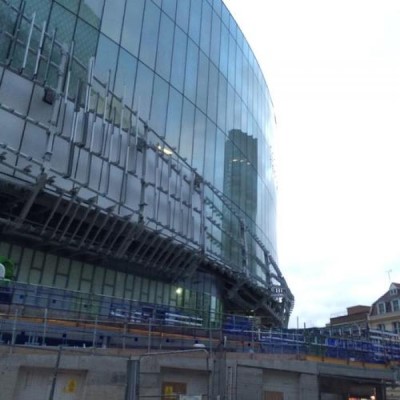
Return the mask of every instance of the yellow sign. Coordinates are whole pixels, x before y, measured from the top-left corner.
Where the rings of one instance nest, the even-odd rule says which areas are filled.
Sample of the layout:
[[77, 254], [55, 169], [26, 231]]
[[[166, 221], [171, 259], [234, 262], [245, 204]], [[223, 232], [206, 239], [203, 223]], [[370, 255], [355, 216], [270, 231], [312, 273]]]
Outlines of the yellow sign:
[[65, 387], [64, 388], [64, 392], [67, 393], [74, 393], [76, 391], [77, 387], [77, 383], [75, 379], [69, 379]]

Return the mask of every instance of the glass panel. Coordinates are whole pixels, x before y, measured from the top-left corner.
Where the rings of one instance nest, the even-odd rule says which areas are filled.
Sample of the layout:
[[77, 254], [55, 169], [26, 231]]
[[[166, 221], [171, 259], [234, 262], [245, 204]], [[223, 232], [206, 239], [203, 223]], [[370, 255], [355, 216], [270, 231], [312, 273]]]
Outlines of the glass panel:
[[132, 56], [121, 47], [120, 51], [117, 70], [115, 86], [115, 90], [117, 94], [122, 95], [125, 87], [125, 104], [131, 107], [133, 98], [135, 75], [136, 77], [137, 62], [136, 58]]
[[58, 3], [62, 5], [66, 8], [73, 12], [75, 15], [77, 12], [79, 4], [79, 0], [57, 0]]
[[139, 50], [140, 36], [142, 24], [144, 5], [144, 0], [131, 0], [127, 2], [126, 7], [122, 33], [122, 38], [121, 43], [123, 47], [136, 56], [139, 54]]
[[220, 17], [221, 16], [222, 0], [213, 0], [213, 5], [214, 9], [217, 13]]
[[[79, 19], [78, 20], [77, 25], [75, 33], [75, 40], [74, 55], [83, 65], [87, 66], [90, 58], [95, 55], [96, 50], [99, 37], [99, 32], [88, 24]], [[82, 40], [83, 37], [86, 40]]]
[[26, 2], [25, 3], [25, 14], [28, 15], [32, 15], [33, 12], [36, 12], [36, 16], [35, 23], [40, 25], [43, 21], [47, 21], [50, 9], [51, 4], [49, 1], [37, 0], [31, 0]]
[[190, 5], [190, 1], [189, 0], [185, 0], [183, 1], [181, 0], [177, 2], [177, 6], [176, 23], [185, 31], [183, 32], [188, 32], [189, 12]]
[[241, 95], [242, 89], [242, 81], [243, 69], [242, 71], [243, 63], [243, 56], [242, 52], [238, 49], [237, 48], [236, 57], [236, 79], [235, 88], [237, 92]]
[[219, 62], [221, 72], [223, 73], [226, 78], [228, 75], [228, 66], [229, 44], [229, 38], [228, 29], [223, 25], [222, 24], [221, 35], [220, 57], [220, 64]]
[[215, 65], [219, 65], [220, 49], [220, 42], [221, 26], [221, 22], [218, 16], [214, 13], [213, 16], [212, 21], [211, 42], [210, 58], [214, 63]]
[[54, 4], [52, 9], [49, 26], [49, 31], [51, 31], [57, 27], [57, 40], [62, 43], [66, 43], [68, 45], [71, 43], [75, 26], [76, 16], [57, 4]]
[[152, 71], [139, 61], [138, 70], [136, 83], [134, 103], [134, 109], [138, 111], [140, 117], [146, 120], [149, 120], [151, 97], [152, 93], [153, 79], [154, 75]]
[[257, 103], [257, 96], [254, 95], [253, 90], [253, 83], [255, 80], [255, 76], [253, 73], [253, 69], [252, 69], [249, 64], [249, 69], [248, 73], [249, 73], [247, 82], [248, 98], [248, 106], [253, 116], [258, 114], [257, 113], [258, 108]]
[[198, 58], [198, 48], [193, 41], [189, 40], [188, 42], [187, 57], [186, 62], [185, 85], [185, 95], [193, 102], [195, 102], [196, 96], [196, 82], [197, 78]]
[[229, 23], [230, 15], [228, 10], [224, 3], [223, 5], [222, 3], [222, 20], [224, 24], [228, 27], [229, 27]]
[[192, 159], [192, 145], [193, 137], [194, 115], [194, 105], [185, 99], [184, 98], [182, 117], [182, 122], [179, 152], [182, 157], [187, 158], [188, 163], [190, 164]]
[[200, 29], [201, 11], [202, 2], [197, 0], [192, 0], [191, 2], [190, 13], [189, 32], [189, 36], [194, 40], [196, 44], [199, 44]]
[[218, 100], [218, 105], [217, 122], [218, 126], [221, 130], [225, 132], [226, 124], [226, 119], [227, 97], [227, 82], [225, 78], [220, 74], [219, 77]]
[[216, 68], [213, 64], [210, 64], [210, 71], [208, 89], [208, 100], [207, 113], [210, 118], [214, 121], [216, 121], [217, 104], [218, 86], [218, 72]]
[[234, 129], [234, 90], [230, 84], [228, 84], [227, 96], [226, 113], [226, 131], [229, 132], [229, 130]]
[[162, 7], [163, 11], [167, 14], [175, 21], [176, 7], [177, 0], [163, 0], [162, 3]]
[[156, 70], [161, 76], [167, 80], [169, 80], [170, 76], [171, 66], [171, 58], [173, 46], [174, 24], [169, 18], [162, 14], [161, 17], [158, 46], [156, 66]]
[[95, 76], [99, 79], [104, 83], [108, 82], [107, 81], [109, 71], [111, 71], [111, 88], [113, 87], [114, 77], [115, 72], [118, 49], [117, 45], [109, 39], [103, 35], [100, 35], [99, 43], [96, 57], [95, 68]]
[[157, 44], [158, 32], [160, 16], [160, 9], [151, 2], [147, 1], [145, 10], [144, 17], [141, 40], [140, 51], [140, 59], [152, 69], [154, 69]]
[[154, 86], [154, 90], [152, 100], [151, 114], [150, 121], [150, 125], [158, 134], [163, 136], [165, 133], [166, 118], [168, 95], [168, 84], [162, 79], [155, 74]]
[[241, 50], [243, 47], [244, 37], [242, 32], [238, 27], [236, 40], [239, 47]]
[[213, 183], [214, 183], [214, 174], [215, 152], [216, 128], [215, 124], [208, 119], [207, 120], [207, 124], [205, 149], [204, 166], [204, 173], [205, 179]]
[[103, 291], [104, 280], [105, 270], [103, 267], [96, 267], [94, 271], [93, 284], [92, 286], [94, 291], [97, 293], [102, 293]]
[[208, 55], [210, 50], [211, 24], [212, 13], [212, 9], [211, 7], [207, 2], [203, 1], [201, 28], [200, 46], [203, 51]]
[[236, 62], [236, 47], [237, 49], [236, 43], [231, 36], [229, 39], [229, 46], [228, 67], [228, 79], [229, 83], [233, 86], [235, 85]]
[[194, 131], [193, 157], [192, 166], [196, 168], [201, 174], [203, 170], [204, 156], [205, 141], [206, 131], [206, 117], [201, 111], [197, 110], [196, 113]]
[[100, 22], [104, 3], [104, 0], [82, 0], [79, 13], [79, 16], [84, 19], [89, 23], [97, 28], [100, 26]]
[[171, 82], [179, 91], [183, 92], [184, 74], [185, 70], [186, 48], [186, 44], [187, 38], [185, 34], [180, 29], [176, 27], [175, 31], [174, 46], [174, 50], [173, 55], [171, 77]]
[[168, 105], [167, 123], [166, 132], [166, 137], [168, 145], [177, 149], [179, 144], [179, 137], [181, 121], [182, 107], [182, 95], [178, 93], [175, 89], [171, 88], [170, 89]]
[[119, 43], [120, 39], [121, 31], [121, 22], [123, 18], [124, 8], [125, 4], [125, 0], [105, 0], [104, 11], [102, 21], [101, 31], [115, 41]]
[[[226, 139], [224, 134], [218, 129], [217, 128], [216, 144], [215, 149], [216, 147], [215, 155], [216, 153], [216, 163], [219, 167], [224, 165], [225, 151], [225, 143]], [[223, 191], [224, 189], [224, 168], [216, 168], [215, 171], [215, 179], [214, 183], [219, 190]]]
[[209, 62], [207, 57], [201, 52], [200, 53], [199, 61], [198, 70], [197, 95], [196, 104], [202, 111], [206, 112], [207, 108], [207, 104], [208, 82]]
[[234, 39], [236, 40], [237, 32], [237, 24], [235, 20], [231, 14], [230, 16], [230, 21], [229, 26], [230, 32]]

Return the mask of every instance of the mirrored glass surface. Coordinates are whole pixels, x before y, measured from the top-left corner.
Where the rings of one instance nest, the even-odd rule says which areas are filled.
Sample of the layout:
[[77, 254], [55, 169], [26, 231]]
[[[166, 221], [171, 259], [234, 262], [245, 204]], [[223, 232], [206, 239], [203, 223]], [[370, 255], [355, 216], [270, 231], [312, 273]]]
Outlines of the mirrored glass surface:
[[121, 29], [125, 5], [125, 0], [105, 0], [101, 29], [102, 32], [117, 43], [120, 41]]
[[101, 25], [100, 24], [104, 4], [104, 0], [82, 0], [80, 5], [79, 16], [87, 22], [97, 28]]
[[174, 25], [170, 18], [163, 14], [161, 16], [159, 35], [157, 54], [156, 69], [157, 73], [161, 75], [164, 79], [169, 80], [170, 76], [172, 57], [172, 53], [174, 38]]
[[142, 31], [141, 37], [140, 54], [140, 59], [147, 65], [151, 68], [154, 69], [157, 46], [158, 33], [159, 25], [160, 13], [160, 9], [156, 6], [150, 1], [145, 2], [145, 8]]
[[139, 52], [140, 38], [141, 33], [143, 16], [144, 8], [144, 0], [129, 0], [126, 5], [125, 13], [122, 32], [122, 38], [121, 43], [124, 48], [134, 55], [137, 56]]

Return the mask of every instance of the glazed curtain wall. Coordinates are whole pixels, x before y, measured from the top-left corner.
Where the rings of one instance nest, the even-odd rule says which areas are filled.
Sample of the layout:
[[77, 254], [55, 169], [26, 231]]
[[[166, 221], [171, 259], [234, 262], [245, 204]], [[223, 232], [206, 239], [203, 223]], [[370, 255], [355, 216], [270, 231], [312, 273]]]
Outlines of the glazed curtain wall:
[[[257, 233], [275, 257], [275, 195], [270, 147], [273, 124], [272, 106], [264, 79], [254, 56], [236, 23], [220, 0], [56, 0], [26, 0], [25, 13], [36, 12], [37, 24], [47, 20], [49, 30], [57, 28], [57, 38], [68, 45], [74, 40], [74, 56], [86, 65], [92, 55], [96, 57], [95, 74], [106, 82], [110, 73], [111, 89], [124, 96], [126, 103], [131, 105], [161, 135], [165, 135], [168, 144], [177, 149], [200, 174], [235, 201], [258, 228]], [[246, 208], [236, 193], [245, 193], [250, 189], [255, 190]], [[73, 66], [76, 76], [86, 76], [77, 63]], [[21, 0], [11, 0], [12, 4], [18, 6]], [[246, 177], [254, 182], [250, 188]], [[237, 162], [246, 169], [239, 169]], [[235, 156], [227, 159], [227, 154]]]
[[[54, 288], [66, 291], [65, 298], [65, 304], [66, 310], [73, 311], [73, 304], [72, 297], [73, 293], [82, 293], [107, 296], [115, 302], [132, 301], [148, 304], [154, 304], [169, 306], [171, 310], [175, 308], [198, 313], [202, 310], [208, 319], [210, 313], [222, 313], [222, 305], [217, 288], [212, 278], [206, 274], [199, 273], [195, 285], [183, 287], [181, 292], [177, 291], [178, 285], [171, 284], [137, 276], [128, 272], [115, 270], [112, 265], [108, 266], [103, 266], [72, 260], [68, 258], [47, 253], [27, 247], [0, 242], [0, 254], [15, 261], [15, 280], [20, 283], [27, 283], [47, 288]], [[18, 304], [24, 303], [24, 298], [18, 298], [13, 301]]]

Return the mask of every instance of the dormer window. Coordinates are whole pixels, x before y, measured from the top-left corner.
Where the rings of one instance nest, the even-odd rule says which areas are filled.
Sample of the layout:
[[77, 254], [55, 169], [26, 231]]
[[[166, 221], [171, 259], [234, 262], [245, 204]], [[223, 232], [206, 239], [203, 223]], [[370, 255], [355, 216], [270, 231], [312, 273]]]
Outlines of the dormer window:
[[398, 291], [397, 292], [397, 288], [393, 287], [390, 289], [390, 295], [397, 295]]
[[380, 302], [379, 304], [378, 302], [378, 314], [384, 314], [386, 311], [385, 303], [384, 302]]

